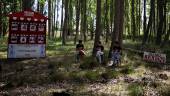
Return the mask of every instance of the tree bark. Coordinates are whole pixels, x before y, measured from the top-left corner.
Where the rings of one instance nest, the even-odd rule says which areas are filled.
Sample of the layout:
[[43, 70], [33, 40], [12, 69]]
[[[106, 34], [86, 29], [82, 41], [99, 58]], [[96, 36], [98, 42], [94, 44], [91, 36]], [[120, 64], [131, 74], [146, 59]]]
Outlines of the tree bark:
[[136, 1], [132, 0], [132, 10], [131, 8], [132, 12], [131, 14], [132, 16], [132, 23], [131, 21], [132, 25], [131, 23], [132, 28], [133, 40], [135, 40], [136, 36], [136, 28], [135, 15], [135, 2]]
[[2, 35], [2, 30], [3, 32], [2, 27], [2, 11], [3, 5], [2, 7], [2, 2], [0, 2], [0, 23], [1, 21], [0, 26], [0, 38]]
[[144, 12], [143, 19], [144, 20], [143, 23], [143, 33], [147, 32], [146, 31], [146, 0], [144, 0], [144, 6], [143, 4], [144, 8]]
[[158, 8], [158, 10], [159, 14], [158, 12], [159, 16], [159, 21], [157, 33], [156, 40], [156, 45], [160, 45], [160, 44], [162, 40], [163, 26], [164, 20], [165, 18], [164, 17], [163, 10], [164, 6], [163, 8], [165, 0], [158, 0], [157, 2], [158, 6], [157, 4]]
[[105, 22], [106, 36], [106, 44], [108, 42], [110, 31], [109, 25], [108, 14], [108, 10], [109, 12], [108, 8], [108, 6], [109, 8], [108, 3], [109, 5], [108, 0], [106, 0], [105, 5]]
[[79, 1], [81, 0], [76, 0], [76, 32], [74, 42], [74, 44], [76, 44], [79, 32], [79, 28], [80, 14], [80, 2]]
[[48, 38], [51, 39], [52, 26], [51, 22], [52, 18], [50, 17], [52, 17], [51, 6], [51, 0], [48, 0]]
[[22, 3], [22, 10], [31, 9], [32, 5], [33, 7], [34, 0], [23, 0]]
[[153, 16], [153, 13], [154, 9], [153, 9], [155, 4], [155, 0], [151, 0], [151, 5], [149, 6], [151, 6], [149, 20], [148, 25], [146, 31], [144, 33], [142, 44], [143, 45], [145, 45], [148, 39], [149, 31], [152, 25], [153, 18], [152, 20]]
[[162, 48], [166, 45], [169, 39], [170, 35], [170, 22], [169, 25], [169, 30], [168, 30], [166, 35], [165, 36], [163, 43], [162, 41], [161, 48]]
[[101, 29], [100, 31], [101, 25], [101, 0], [97, 0], [97, 8], [96, 12], [97, 10], [96, 15], [96, 25], [95, 38], [94, 43], [92, 56], [95, 57], [96, 51], [95, 49], [98, 42], [99, 40], [100, 42]]
[[114, 17], [114, 31], [112, 33], [112, 40], [110, 48], [109, 55], [108, 57], [110, 58], [111, 56], [111, 51], [113, 48], [115, 40], [116, 42], [117, 40], [122, 48], [122, 40], [123, 30], [124, 16], [124, 0], [116, 0], [115, 3], [115, 13], [116, 13]]
[[64, 6], [65, 4], [65, 14], [64, 25], [62, 35], [62, 44], [65, 45], [66, 45], [66, 37], [68, 30], [68, 14], [69, 16], [68, 11], [68, 6], [69, 0], [65, 0], [64, 4], [65, 2]]
[[60, 0], [62, 1], [62, 5], [61, 8], [62, 6], [61, 13], [61, 20], [60, 33], [60, 37], [62, 37], [63, 25], [63, 15], [64, 11], [63, 13], [64, 9], [64, 0]]

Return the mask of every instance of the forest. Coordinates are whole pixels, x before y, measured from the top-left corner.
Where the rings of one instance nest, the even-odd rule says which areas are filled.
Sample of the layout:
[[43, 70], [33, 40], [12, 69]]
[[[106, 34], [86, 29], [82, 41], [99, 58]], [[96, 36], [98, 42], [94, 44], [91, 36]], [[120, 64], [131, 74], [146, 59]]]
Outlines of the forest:
[[[0, 90], [0, 96], [77, 96], [170, 96], [170, 0], [0, 0]], [[8, 27], [14, 24], [10, 22], [9, 15], [19, 12], [25, 12], [25, 10], [30, 10], [47, 18], [47, 22], [45, 23], [45, 42], [44, 48], [45, 52], [43, 58], [37, 57], [29, 58], [27, 53], [25, 58], [21, 56], [18, 58], [9, 58], [10, 51], [10, 47], [9, 41], [11, 37], [10, 32], [12, 28]], [[40, 51], [37, 46], [35, 50]], [[18, 48], [17, 50], [19, 50], [21, 43]]]

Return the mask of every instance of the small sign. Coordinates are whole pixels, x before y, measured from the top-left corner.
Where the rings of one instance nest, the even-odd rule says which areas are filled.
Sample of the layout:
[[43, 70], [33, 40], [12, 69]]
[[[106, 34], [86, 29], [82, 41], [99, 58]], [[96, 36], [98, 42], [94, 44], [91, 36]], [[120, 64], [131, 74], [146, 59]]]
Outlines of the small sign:
[[145, 52], [144, 51], [143, 60], [150, 62], [161, 63], [166, 63], [166, 54], [157, 53]]
[[18, 29], [18, 24], [16, 22], [12, 22], [11, 29], [13, 31], [17, 31]]
[[21, 31], [27, 31], [27, 24], [25, 23], [21, 23]]
[[30, 27], [30, 31], [36, 31], [36, 25], [35, 24], [31, 24]]
[[38, 44], [33, 45], [31, 44], [24, 44], [20, 45], [16, 44], [9, 44], [8, 51], [9, 49], [8, 56], [11, 58], [25, 58], [40, 57], [45, 57], [45, 44], [40, 45]]

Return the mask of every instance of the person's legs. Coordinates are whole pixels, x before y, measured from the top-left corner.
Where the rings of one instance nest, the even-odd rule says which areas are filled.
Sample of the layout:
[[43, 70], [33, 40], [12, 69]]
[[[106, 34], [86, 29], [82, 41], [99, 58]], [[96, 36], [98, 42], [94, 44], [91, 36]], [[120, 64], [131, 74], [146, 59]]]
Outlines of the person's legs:
[[79, 62], [80, 60], [80, 56], [78, 50], [76, 53], [76, 62]]
[[97, 60], [101, 65], [101, 56], [100, 51], [97, 51], [96, 56]]

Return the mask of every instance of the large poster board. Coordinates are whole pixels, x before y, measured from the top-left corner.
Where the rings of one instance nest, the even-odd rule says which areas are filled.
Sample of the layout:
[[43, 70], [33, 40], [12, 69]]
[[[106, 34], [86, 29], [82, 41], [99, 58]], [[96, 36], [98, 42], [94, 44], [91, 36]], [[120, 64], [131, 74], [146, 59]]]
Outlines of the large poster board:
[[19, 12], [10, 14], [9, 17], [9, 29], [8, 46], [8, 58], [32, 58], [37, 57], [35, 58], [41, 57], [45, 57], [46, 55], [46, 25], [47, 17], [44, 16], [39, 13], [30, 10], [26, 10], [26, 11]]

